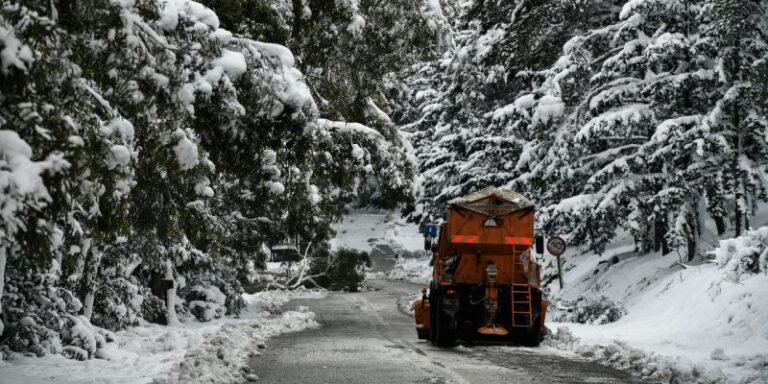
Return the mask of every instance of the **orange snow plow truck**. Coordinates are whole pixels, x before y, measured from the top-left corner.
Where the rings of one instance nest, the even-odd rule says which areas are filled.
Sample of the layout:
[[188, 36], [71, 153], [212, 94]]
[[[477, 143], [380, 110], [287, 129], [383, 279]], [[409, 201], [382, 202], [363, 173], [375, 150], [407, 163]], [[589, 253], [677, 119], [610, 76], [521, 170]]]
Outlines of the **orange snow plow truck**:
[[415, 302], [415, 317], [418, 336], [442, 347], [454, 346], [457, 339], [465, 340], [508, 341], [534, 346], [540, 343], [543, 334], [547, 302], [543, 300], [540, 284], [540, 267], [531, 256], [534, 242], [534, 205], [523, 196], [512, 191], [489, 188], [450, 201], [446, 219], [441, 225], [437, 244], [431, 248], [433, 273], [429, 291], [423, 290], [422, 297]]

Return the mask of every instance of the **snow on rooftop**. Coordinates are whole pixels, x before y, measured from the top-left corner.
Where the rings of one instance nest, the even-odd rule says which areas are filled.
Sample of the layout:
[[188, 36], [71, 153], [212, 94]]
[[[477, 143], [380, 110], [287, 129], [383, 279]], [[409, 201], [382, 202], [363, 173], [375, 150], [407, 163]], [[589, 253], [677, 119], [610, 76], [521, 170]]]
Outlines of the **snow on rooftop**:
[[487, 188], [471, 194], [461, 197], [455, 198], [449, 201], [448, 204], [453, 205], [463, 205], [470, 204], [489, 197], [495, 197], [515, 205], [517, 209], [520, 209], [534, 206], [533, 203], [522, 195], [513, 191], [494, 187], [487, 187]]

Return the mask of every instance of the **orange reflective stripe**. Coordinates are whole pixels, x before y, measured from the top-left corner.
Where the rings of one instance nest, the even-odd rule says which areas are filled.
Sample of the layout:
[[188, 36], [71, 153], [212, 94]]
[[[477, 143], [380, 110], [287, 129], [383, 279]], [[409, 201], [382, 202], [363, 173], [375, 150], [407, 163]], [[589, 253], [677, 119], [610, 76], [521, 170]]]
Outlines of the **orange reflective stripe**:
[[507, 235], [506, 240], [508, 244], [517, 245], [527, 245], [529, 246], [533, 244], [533, 238], [508, 236]]
[[479, 236], [463, 235], [455, 235], [452, 239], [453, 244], [454, 243], [475, 243], [479, 240]]

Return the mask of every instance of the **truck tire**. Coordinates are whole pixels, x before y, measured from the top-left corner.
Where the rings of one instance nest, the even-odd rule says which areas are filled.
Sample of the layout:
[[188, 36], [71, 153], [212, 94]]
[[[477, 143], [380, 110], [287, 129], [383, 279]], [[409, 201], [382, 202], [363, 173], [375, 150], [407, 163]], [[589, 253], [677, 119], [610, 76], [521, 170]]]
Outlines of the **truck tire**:
[[536, 290], [531, 292], [531, 302], [533, 309], [533, 316], [532, 327], [523, 334], [521, 342], [526, 346], [533, 347], [538, 347], [542, 341], [543, 335], [541, 329], [541, 325], [542, 315], [541, 311], [542, 297], [541, 291]]
[[428, 338], [428, 341], [435, 345], [436, 335], [436, 321], [435, 323], [436, 316], [436, 312], [437, 303], [436, 296], [437, 292], [435, 288], [435, 284], [432, 282], [430, 282], [430, 287], [428, 299], [430, 304], [430, 326]]
[[[455, 329], [452, 317], [444, 313], [442, 309], [442, 304], [438, 304], [438, 308], [436, 311], [436, 319], [435, 323], [436, 327], [434, 344], [439, 347], [446, 348], [454, 347], [456, 342]], [[439, 297], [437, 297], [439, 303], [441, 301]]]

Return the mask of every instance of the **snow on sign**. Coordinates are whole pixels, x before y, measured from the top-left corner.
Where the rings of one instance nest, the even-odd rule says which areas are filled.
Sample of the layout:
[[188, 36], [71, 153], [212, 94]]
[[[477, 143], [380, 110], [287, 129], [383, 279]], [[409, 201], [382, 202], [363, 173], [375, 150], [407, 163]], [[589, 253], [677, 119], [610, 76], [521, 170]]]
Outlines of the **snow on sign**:
[[558, 236], [554, 236], [548, 240], [546, 247], [548, 252], [554, 256], [559, 257], [565, 252], [566, 248], [566, 244], [564, 240]]

